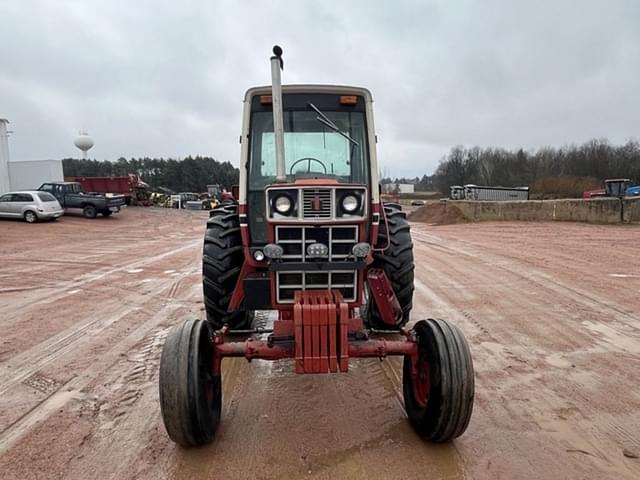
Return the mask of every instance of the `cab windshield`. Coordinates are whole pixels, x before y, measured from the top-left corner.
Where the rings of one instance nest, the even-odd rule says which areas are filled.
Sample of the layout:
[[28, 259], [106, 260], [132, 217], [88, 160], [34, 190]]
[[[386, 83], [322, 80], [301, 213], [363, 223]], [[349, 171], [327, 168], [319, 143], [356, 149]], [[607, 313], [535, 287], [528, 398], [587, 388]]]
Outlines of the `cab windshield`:
[[[306, 110], [287, 110], [283, 111], [284, 129], [285, 170], [288, 183], [303, 178], [334, 179], [341, 183], [368, 183], [368, 169], [366, 128], [364, 112], [354, 111], [328, 111], [322, 108], [322, 113], [338, 128], [339, 132], [331, 128], [321, 121], [318, 113], [310, 107]], [[249, 186], [250, 190], [261, 190], [267, 185], [275, 182], [276, 168], [275, 143], [272, 111], [253, 112], [250, 136], [251, 141]]]

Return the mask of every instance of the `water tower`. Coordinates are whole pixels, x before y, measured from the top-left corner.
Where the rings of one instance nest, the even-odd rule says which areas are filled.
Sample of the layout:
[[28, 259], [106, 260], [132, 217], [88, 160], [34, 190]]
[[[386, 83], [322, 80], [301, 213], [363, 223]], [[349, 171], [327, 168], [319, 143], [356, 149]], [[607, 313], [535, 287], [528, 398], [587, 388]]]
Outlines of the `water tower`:
[[78, 136], [74, 140], [74, 145], [82, 151], [82, 158], [87, 160], [87, 154], [88, 150], [94, 146], [94, 142], [92, 138], [88, 134], [86, 131], [80, 130]]

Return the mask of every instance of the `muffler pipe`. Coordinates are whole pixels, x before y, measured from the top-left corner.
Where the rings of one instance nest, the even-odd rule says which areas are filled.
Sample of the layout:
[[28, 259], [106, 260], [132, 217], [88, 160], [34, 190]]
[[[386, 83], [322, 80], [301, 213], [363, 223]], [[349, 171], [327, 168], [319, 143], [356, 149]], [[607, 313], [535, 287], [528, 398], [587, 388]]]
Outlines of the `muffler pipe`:
[[276, 182], [286, 182], [286, 169], [285, 164], [284, 141], [283, 112], [281, 74], [281, 70], [283, 70], [282, 49], [277, 45], [273, 47], [274, 56], [270, 58], [271, 65], [272, 87], [272, 104], [274, 124], [275, 153], [276, 157]]

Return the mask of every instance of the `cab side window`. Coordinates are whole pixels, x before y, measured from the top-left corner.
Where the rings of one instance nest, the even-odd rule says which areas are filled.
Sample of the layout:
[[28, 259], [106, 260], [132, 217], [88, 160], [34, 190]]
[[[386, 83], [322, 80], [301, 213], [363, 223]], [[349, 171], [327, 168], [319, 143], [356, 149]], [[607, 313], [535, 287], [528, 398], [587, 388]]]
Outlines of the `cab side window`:
[[12, 195], [10, 194], [6, 194], [2, 196], [0, 196], [0, 202], [10, 202], [12, 198]]

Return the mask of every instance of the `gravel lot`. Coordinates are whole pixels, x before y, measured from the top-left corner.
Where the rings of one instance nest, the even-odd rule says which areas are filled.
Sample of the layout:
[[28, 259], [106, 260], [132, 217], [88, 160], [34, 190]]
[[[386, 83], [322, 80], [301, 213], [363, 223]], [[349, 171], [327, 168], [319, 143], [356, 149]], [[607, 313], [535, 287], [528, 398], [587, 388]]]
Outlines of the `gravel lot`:
[[68, 215], [56, 222], [30, 225], [14, 221], [0, 222], [0, 477], [9, 479], [52, 478], [88, 479], [239, 478], [343, 478], [366, 479], [459, 478], [640, 479], [640, 440], [640, 227], [571, 224], [492, 223], [439, 226], [412, 224], [417, 264], [413, 320], [436, 316], [456, 321], [469, 339], [476, 368], [476, 406], [467, 434], [450, 444], [426, 445], [411, 431], [403, 412], [399, 360], [353, 362], [349, 374], [295, 376], [290, 362], [224, 360], [224, 419], [212, 445], [191, 451], [178, 448], [168, 440], [160, 419], [157, 392], [159, 354], [169, 327], [187, 317], [203, 317], [199, 263], [206, 213], [131, 207], [117, 215], [91, 221]]

